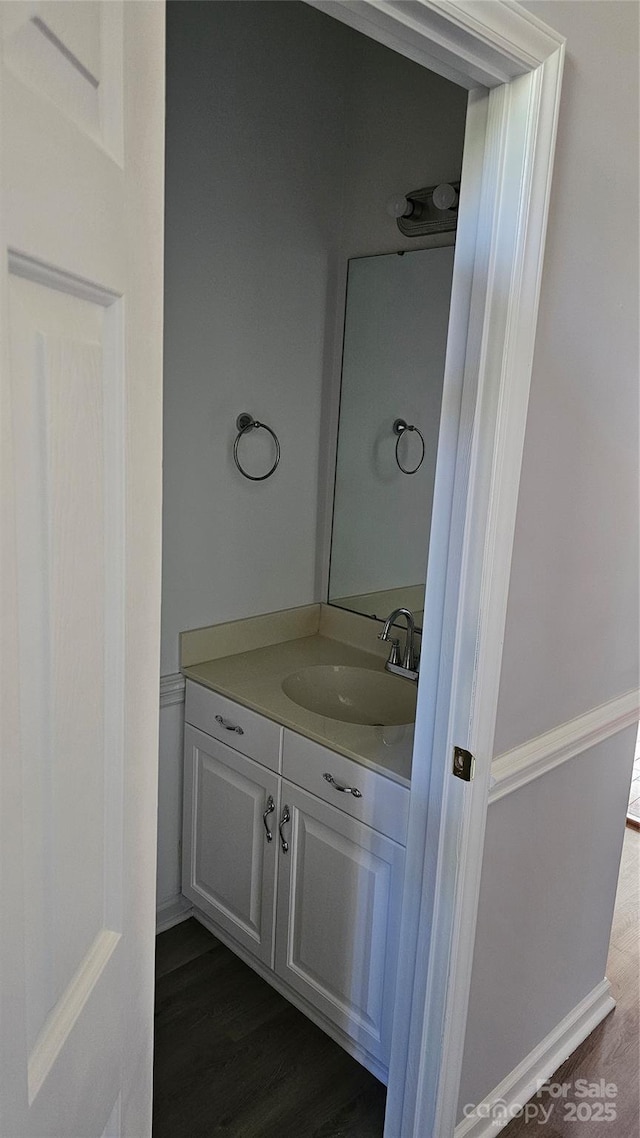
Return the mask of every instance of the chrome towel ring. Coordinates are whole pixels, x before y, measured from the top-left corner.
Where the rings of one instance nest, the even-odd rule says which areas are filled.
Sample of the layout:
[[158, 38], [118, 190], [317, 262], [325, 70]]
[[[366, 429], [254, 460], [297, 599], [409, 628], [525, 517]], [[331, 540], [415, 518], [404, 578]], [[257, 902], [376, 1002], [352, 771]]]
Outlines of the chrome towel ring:
[[[393, 422], [393, 430], [397, 437], [395, 449], [395, 456], [397, 465], [402, 472], [408, 475], [412, 475], [416, 473], [422, 464], [425, 456], [425, 442], [421, 431], [417, 426], [408, 424], [405, 420], [398, 418]], [[415, 467], [411, 469], [404, 467], [400, 461], [398, 448], [400, 440], [405, 432], [415, 432], [419, 437], [421, 442], [422, 450], [420, 459]]]
[[[236, 426], [238, 431], [233, 448], [233, 456], [235, 464], [240, 473], [246, 478], [253, 481], [261, 481], [270, 477], [275, 471], [279, 463], [281, 454], [280, 445], [277, 435], [269, 426], [256, 420], [248, 413], [241, 413], [236, 420]], [[270, 434], [275, 445], [275, 459], [272, 466], [264, 475], [251, 475], [243, 468], [239, 460], [238, 453], [239, 444], [242, 437], [255, 429], [264, 429]]]

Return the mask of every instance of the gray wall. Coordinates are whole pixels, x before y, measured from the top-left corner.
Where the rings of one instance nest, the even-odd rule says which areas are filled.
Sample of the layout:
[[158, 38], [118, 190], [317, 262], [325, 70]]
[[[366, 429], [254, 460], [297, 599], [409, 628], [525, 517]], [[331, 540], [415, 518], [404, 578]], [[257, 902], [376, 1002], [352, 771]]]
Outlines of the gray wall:
[[564, 2], [524, 4], [535, 14], [567, 36], [567, 54], [540, 309], [512, 567], [495, 746], [498, 754], [637, 686], [638, 680], [638, 271], [638, 5], [624, 2]]
[[[320, 600], [317, 570], [318, 502], [324, 503], [329, 472], [321, 426], [322, 395], [332, 391], [341, 340], [346, 261], [351, 254], [416, 246], [402, 237], [384, 209], [391, 193], [459, 175], [467, 94], [302, 3], [180, 3], [168, 4], [165, 368], [165, 452], [162, 673], [176, 672], [178, 635], [181, 630]], [[246, 409], [275, 428], [281, 440], [282, 462], [274, 477], [259, 485], [242, 480], [230, 457], [237, 413]], [[269, 464], [269, 448], [257, 434], [243, 442], [243, 454], [255, 473]]]
[[403, 237], [386, 213], [385, 206], [391, 196], [443, 181], [456, 180], [460, 177], [467, 99], [467, 92], [362, 35], [351, 33], [345, 102], [347, 145], [345, 155], [342, 251], [344, 258], [416, 248], [430, 241]]
[[[178, 635], [181, 630], [308, 602], [314, 599], [318, 437], [324, 356], [325, 314], [331, 260], [337, 253], [341, 177], [345, 38], [325, 16], [292, 4], [176, 3], [168, 5], [165, 364], [164, 530], [162, 672], [176, 672]], [[278, 432], [283, 453], [280, 468], [270, 480], [256, 485], [242, 478], [231, 461], [236, 416], [246, 410]], [[254, 474], [271, 464], [263, 432], [243, 441], [242, 456]]]

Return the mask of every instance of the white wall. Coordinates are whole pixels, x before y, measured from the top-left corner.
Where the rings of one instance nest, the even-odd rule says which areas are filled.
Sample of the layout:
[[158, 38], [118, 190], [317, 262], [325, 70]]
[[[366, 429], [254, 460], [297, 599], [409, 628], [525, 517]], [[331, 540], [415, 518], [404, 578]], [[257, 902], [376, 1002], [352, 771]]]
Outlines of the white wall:
[[632, 727], [490, 805], [487, 824], [480, 901], [458, 1115], [467, 1104], [478, 1104], [604, 979], [630, 783], [630, 762], [636, 730]]
[[638, 5], [622, 1], [526, 3], [525, 7], [567, 36], [567, 54], [539, 319], [511, 578], [496, 736], [496, 753], [505, 751], [638, 685], [638, 670], [638, 280]]

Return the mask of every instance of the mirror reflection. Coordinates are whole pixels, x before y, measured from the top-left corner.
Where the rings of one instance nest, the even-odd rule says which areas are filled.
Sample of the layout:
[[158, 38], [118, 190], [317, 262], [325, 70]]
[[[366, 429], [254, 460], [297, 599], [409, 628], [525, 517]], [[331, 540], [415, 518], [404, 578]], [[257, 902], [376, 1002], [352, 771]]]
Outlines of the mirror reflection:
[[412, 611], [421, 625], [440, 417], [454, 250], [452, 246], [355, 259], [349, 262], [328, 602], [381, 619], [401, 605]]

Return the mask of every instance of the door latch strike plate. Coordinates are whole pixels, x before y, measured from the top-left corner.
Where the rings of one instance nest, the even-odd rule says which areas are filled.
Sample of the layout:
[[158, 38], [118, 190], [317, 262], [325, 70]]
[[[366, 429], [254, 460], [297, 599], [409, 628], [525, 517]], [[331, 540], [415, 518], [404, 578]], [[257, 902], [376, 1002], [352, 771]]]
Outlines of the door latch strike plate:
[[453, 753], [453, 760], [452, 771], [455, 776], [465, 781], [469, 782], [474, 778], [475, 764], [475, 759], [471, 752], [455, 745]]

